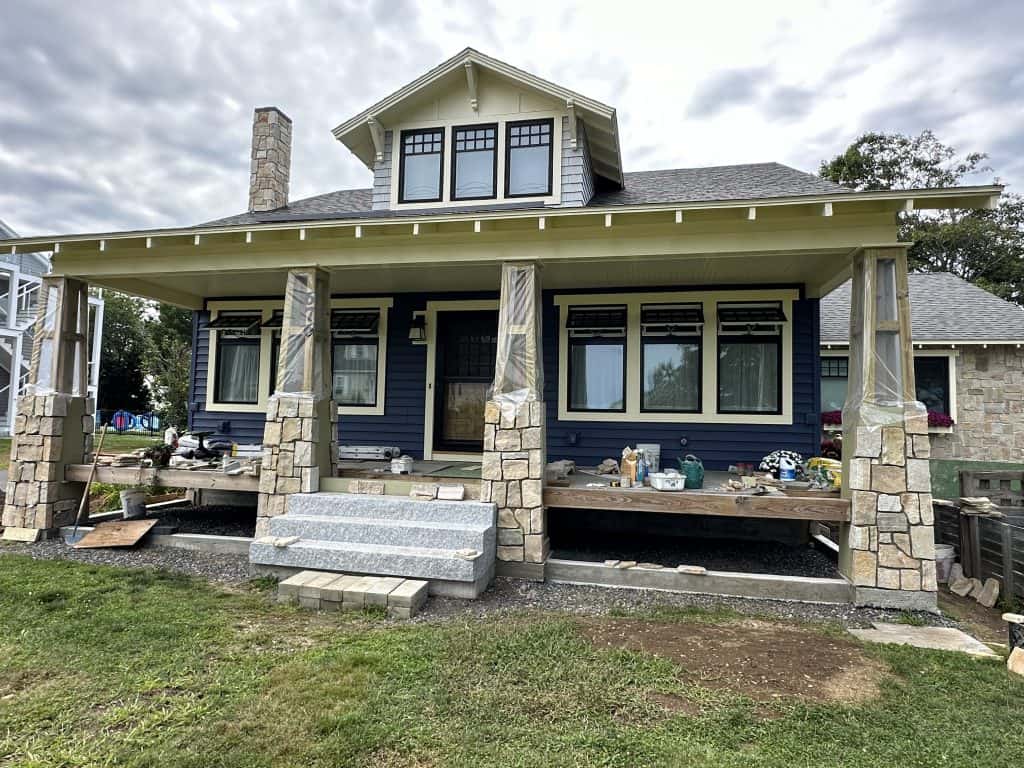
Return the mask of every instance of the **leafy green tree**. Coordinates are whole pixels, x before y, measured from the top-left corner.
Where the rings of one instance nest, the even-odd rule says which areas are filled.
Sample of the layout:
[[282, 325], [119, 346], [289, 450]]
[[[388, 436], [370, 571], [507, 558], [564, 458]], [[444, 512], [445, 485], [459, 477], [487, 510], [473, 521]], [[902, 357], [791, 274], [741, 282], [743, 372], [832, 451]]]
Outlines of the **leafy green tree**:
[[[901, 240], [914, 243], [907, 254], [913, 271], [949, 271], [1006, 299], [1024, 304], [1024, 197], [1007, 193], [994, 210], [914, 212], [900, 214], [899, 231]], [[958, 154], [954, 148], [939, 141], [930, 130], [913, 138], [899, 134], [865, 133], [843, 152], [821, 166], [820, 175], [837, 183], [859, 190], [913, 189], [952, 186], [964, 183], [966, 177], [991, 171], [983, 163], [988, 157], [982, 153]]]
[[181, 429], [186, 428], [188, 415], [187, 405], [191, 357], [192, 327], [192, 312], [161, 303], [146, 324], [147, 336], [145, 367], [154, 396], [164, 423], [174, 425]]
[[104, 295], [103, 336], [100, 363], [98, 406], [101, 410], [126, 410], [136, 413], [147, 411], [150, 407], [150, 394], [143, 365], [147, 344], [147, 330], [145, 324], [146, 302], [141, 299], [107, 290]]

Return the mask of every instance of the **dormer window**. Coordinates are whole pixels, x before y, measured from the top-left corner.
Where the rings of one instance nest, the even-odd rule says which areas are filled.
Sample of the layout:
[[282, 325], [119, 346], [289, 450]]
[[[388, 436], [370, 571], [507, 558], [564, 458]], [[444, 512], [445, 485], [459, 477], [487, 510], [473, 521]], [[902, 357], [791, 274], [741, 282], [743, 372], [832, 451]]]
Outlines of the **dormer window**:
[[399, 202], [439, 202], [442, 198], [442, 180], [444, 131], [443, 127], [433, 129], [402, 131], [401, 136], [401, 147], [399, 177]]
[[551, 119], [513, 122], [507, 123], [505, 197], [547, 196], [552, 195], [553, 123]]
[[460, 200], [487, 199], [496, 197], [497, 149], [497, 124], [455, 127], [453, 137], [452, 200]]

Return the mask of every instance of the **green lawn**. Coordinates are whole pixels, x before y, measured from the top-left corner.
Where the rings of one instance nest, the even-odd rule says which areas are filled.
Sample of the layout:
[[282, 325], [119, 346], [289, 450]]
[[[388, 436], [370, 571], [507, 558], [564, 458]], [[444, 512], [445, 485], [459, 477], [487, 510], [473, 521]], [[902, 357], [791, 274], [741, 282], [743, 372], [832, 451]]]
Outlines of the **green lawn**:
[[[161, 442], [160, 438], [126, 434], [122, 435], [112, 433], [107, 435], [104, 440], [103, 453], [124, 453], [129, 452], [137, 448], [153, 446]], [[11, 438], [0, 438], [0, 469], [7, 469], [10, 461]], [[94, 439], [99, 441], [99, 434]]]
[[[700, 686], [684, 667], [650, 654], [591, 645], [573, 616], [524, 613], [512, 619], [469, 619], [427, 624], [393, 624], [368, 614], [313, 614], [273, 604], [265, 591], [229, 592], [183, 577], [0, 555], [0, 766], [473, 766], [749, 766], [1011, 766], [1023, 762], [1024, 682], [1009, 679], [1004, 666], [954, 655], [892, 647], [866, 648], [872, 662], [887, 670], [879, 696], [859, 706], [781, 699], [768, 707], [734, 692]], [[702, 624], [738, 621], [729, 615], [676, 612], [657, 616], [687, 633]], [[658, 704], [658, 694], [697, 704], [689, 713], [666, 710]], [[833, 626], [811, 636], [826, 642], [838, 636]]]

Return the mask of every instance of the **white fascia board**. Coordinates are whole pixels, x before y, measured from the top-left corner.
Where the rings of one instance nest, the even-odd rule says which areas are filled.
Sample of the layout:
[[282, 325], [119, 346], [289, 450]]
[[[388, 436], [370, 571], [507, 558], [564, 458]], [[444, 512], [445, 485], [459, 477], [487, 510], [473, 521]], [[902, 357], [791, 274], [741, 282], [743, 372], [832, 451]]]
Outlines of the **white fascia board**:
[[[849, 193], [721, 201], [673, 202], [634, 205], [499, 209], [492, 212], [476, 210], [435, 214], [425, 213], [405, 216], [282, 221], [228, 225], [44, 236], [27, 238], [16, 238], [0, 241], [4, 247], [16, 246], [19, 250], [25, 246], [49, 250], [62, 243], [86, 243], [118, 240], [169, 237], [195, 237], [220, 234], [244, 233], [248, 231], [291, 231], [360, 226], [365, 230], [371, 227], [432, 223], [511, 220], [543, 216], [549, 219], [573, 216], [603, 217], [607, 212], [619, 216], [637, 213], [663, 212], [674, 215], [676, 211], [718, 210], [818, 205], [831, 201], [837, 209], [845, 202], [865, 202], [899, 199], [906, 196], [906, 191], [882, 191], [878, 192]], [[1002, 186], [986, 186], [928, 190], [914, 193], [916, 200], [973, 197], [979, 197], [979, 205], [990, 196], [1001, 192]], [[909, 247], [909, 243], [874, 243], [862, 247], [889, 247], [900, 245]]]

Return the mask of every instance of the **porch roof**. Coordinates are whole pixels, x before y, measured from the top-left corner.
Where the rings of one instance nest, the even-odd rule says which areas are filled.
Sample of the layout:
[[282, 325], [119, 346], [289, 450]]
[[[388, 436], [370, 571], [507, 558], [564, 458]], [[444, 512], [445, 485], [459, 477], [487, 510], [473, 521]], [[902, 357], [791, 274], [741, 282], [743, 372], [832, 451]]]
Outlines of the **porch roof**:
[[0, 244], [13, 254], [30, 250], [52, 250], [55, 273], [78, 277], [102, 286], [190, 308], [202, 308], [207, 298], [281, 295], [289, 267], [317, 264], [332, 272], [332, 292], [373, 294], [420, 290], [496, 290], [499, 263], [523, 259], [545, 264], [545, 286], [553, 288], [736, 284], [804, 285], [811, 296], [824, 294], [848, 277], [848, 253], [865, 245], [892, 244], [896, 236], [895, 214], [903, 209], [982, 208], [993, 206], [1003, 187], [992, 186], [771, 197], [736, 200], [541, 209], [502, 208], [483, 211], [410, 212], [401, 216], [373, 219], [354, 217], [297, 222], [283, 221], [8, 239]]

